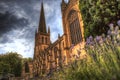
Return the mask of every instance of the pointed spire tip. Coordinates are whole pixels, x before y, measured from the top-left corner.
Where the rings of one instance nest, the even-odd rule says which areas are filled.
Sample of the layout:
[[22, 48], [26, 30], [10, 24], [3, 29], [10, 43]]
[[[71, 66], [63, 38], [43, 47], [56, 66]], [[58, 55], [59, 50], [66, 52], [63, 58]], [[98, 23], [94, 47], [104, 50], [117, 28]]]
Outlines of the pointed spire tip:
[[42, 2], [41, 6], [41, 10], [40, 14], [41, 12], [40, 16], [39, 29], [38, 31], [40, 32], [47, 33], [46, 28], [45, 16], [44, 11], [44, 7]]

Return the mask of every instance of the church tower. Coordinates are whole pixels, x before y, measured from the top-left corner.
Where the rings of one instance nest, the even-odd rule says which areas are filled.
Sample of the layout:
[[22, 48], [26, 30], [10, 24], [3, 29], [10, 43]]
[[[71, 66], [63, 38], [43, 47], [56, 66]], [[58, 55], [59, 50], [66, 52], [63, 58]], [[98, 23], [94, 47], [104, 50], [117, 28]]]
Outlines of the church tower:
[[[71, 56], [76, 55], [74, 54], [78, 52], [73, 52], [76, 51], [80, 48], [78, 46], [83, 44], [78, 44], [84, 42], [84, 36], [83, 22], [81, 14], [79, 7], [79, 0], [69, 0], [69, 2], [67, 3], [63, 0], [62, 0], [61, 7], [62, 16], [63, 26], [64, 34], [62, 36], [58, 35], [58, 40], [51, 44], [50, 41], [50, 30], [49, 26], [47, 31], [46, 29], [46, 25], [45, 18], [43, 2], [41, 5], [40, 20], [38, 30], [36, 30], [35, 37], [35, 44], [34, 53], [33, 66], [33, 70], [34, 76], [49, 76], [47, 75], [52, 73], [51, 72], [55, 71], [55, 70], [63, 68], [61, 67], [68, 64], [71, 62]], [[74, 44], [74, 48], [73, 50], [73, 46]], [[83, 51], [80, 53], [84, 53]]]
[[34, 59], [37, 55], [38, 56], [39, 53], [49, 46], [50, 42], [50, 30], [49, 26], [47, 31], [46, 28], [46, 21], [45, 20], [44, 7], [42, 2], [41, 7], [41, 11], [40, 18], [39, 25], [38, 29], [35, 34], [35, 44], [34, 55]]

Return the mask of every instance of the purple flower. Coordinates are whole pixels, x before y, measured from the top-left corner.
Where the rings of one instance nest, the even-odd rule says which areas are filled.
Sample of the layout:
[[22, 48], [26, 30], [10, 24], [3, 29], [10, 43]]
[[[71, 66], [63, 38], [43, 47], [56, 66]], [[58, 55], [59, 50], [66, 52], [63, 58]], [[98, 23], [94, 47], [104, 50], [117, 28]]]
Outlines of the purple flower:
[[106, 40], [106, 38], [101, 39], [103, 40], [104, 43]]
[[90, 35], [88, 39], [87, 37], [86, 44], [89, 45], [93, 45], [94, 44], [93, 39], [92, 35], [91, 37]]
[[92, 41], [91, 40], [90, 45], [94, 45], [94, 42]]
[[95, 36], [97, 37], [95, 38], [98, 43], [100, 41], [100, 37], [99, 36]]
[[90, 44], [90, 40], [91, 39], [87, 38], [86, 43], [88, 46]]
[[110, 23], [109, 26], [111, 28], [113, 28], [114, 24], [112, 23]]
[[102, 36], [96, 36], [96, 38], [95, 38], [97, 43], [102, 43], [103, 41]]
[[107, 35], [107, 39], [110, 40], [111, 40], [111, 39], [110, 35]]
[[89, 38], [91, 42], [93, 39], [93, 37], [91, 36]]
[[109, 29], [107, 33], [109, 35], [111, 35], [111, 31]]
[[120, 20], [117, 21], [118, 26], [120, 26]]
[[119, 27], [117, 25], [115, 28], [115, 34], [119, 34]]
[[102, 36], [97, 36], [96, 39], [97, 42], [100, 43], [102, 42]]

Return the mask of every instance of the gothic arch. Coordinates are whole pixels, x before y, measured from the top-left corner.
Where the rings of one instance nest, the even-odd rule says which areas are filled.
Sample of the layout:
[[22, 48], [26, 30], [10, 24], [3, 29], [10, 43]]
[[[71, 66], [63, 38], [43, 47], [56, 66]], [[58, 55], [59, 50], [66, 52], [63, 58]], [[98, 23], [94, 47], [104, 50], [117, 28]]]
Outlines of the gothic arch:
[[68, 15], [67, 17], [69, 25], [69, 32], [71, 41], [72, 42], [70, 43], [75, 45], [82, 41], [82, 35], [80, 25], [80, 23], [77, 12], [76, 10], [71, 10]]
[[57, 47], [56, 48], [55, 46], [54, 51], [55, 58], [58, 58], [58, 51], [59, 51]]
[[58, 64], [60, 66], [61, 54], [60, 49], [57, 48], [59, 47], [55, 47], [54, 50], [55, 60], [55, 64], [57, 68]]
[[67, 18], [70, 24], [74, 19], [78, 18], [77, 17], [77, 11], [75, 10], [71, 10], [68, 15]]

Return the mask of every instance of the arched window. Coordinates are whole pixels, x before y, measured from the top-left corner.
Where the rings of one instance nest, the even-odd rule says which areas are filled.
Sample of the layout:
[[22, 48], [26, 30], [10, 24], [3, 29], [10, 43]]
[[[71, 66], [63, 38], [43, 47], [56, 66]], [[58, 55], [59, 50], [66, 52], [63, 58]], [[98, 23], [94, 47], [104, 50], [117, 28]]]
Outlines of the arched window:
[[44, 43], [44, 37], [42, 37], [42, 43]]
[[82, 37], [81, 33], [80, 24], [77, 13], [75, 10], [74, 10], [70, 11], [70, 12], [68, 16], [69, 26], [70, 33], [71, 41], [72, 44], [76, 44], [82, 41]]
[[54, 51], [55, 58], [58, 58], [58, 48], [56, 47], [55, 46]]
[[55, 62], [55, 66], [58, 66], [58, 56], [59, 58], [58, 53], [58, 48], [56, 47], [54, 48], [54, 52]]
[[45, 39], [45, 43], [47, 44], [47, 36]]

